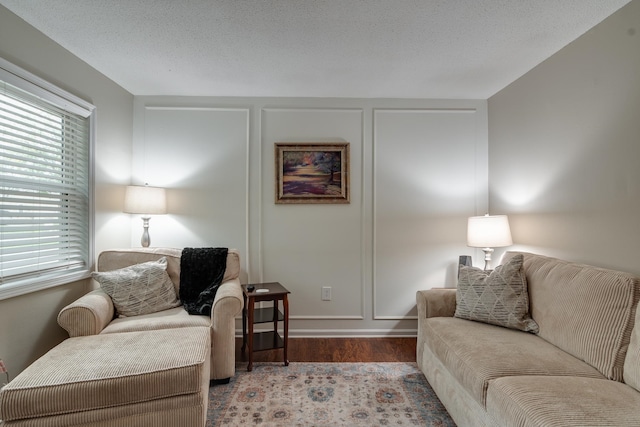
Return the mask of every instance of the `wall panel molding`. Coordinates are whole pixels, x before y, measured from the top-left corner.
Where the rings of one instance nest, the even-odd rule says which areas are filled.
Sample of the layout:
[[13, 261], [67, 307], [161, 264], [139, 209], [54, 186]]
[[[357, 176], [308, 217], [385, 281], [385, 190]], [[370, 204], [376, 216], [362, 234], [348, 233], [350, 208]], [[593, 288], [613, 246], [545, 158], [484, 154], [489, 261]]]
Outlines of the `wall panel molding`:
[[[266, 160], [264, 156], [271, 157], [272, 149], [266, 147], [276, 142], [350, 142], [351, 172], [351, 202], [348, 206], [357, 206], [359, 221], [359, 252], [360, 256], [359, 277], [359, 303], [349, 306], [360, 310], [354, 314], [297, 316], [290, 318], [311, 319], [319, 320], [326, 319], [353, 319], [364, 320], [366, 310], [366, 286], [364, 256], [365, 240], [364, 229], [365, 219], [364, 200], [365, 172], [366, 168], [363, 161], [365, 154], [365, 132], [364, 109], [358, 108], [302, 106], [281, 106], [265, 105], [260, 110], [260, 174], [264, 179], [273, 180], [273, 176], [262, 167]], [[273, 139], [266, 131], [270, 115], [297, 115], [302, 114], [319, 118], [328, 114], [357, 115], [359, 135], [357, 141], [342, 137], [339, 131], [333, 134], [331, 129], [323, 129], [319, 132], [306, 134], [286, 135]], [[259, 190], [260, 208], [260, 248], [259, 253], [260, 277], [263, 278], [265, 265], [263, 258], [265, 252], [264, 243], [264, 208], [270, 203], [262, 185]], [[293, 205], [288, 209], [304, 209], [303, 205]], [[317, 205], [318, 210], [331, 205]], [[356, 173], [357, 180], [353, 179]], [[353, 186], [357, 182], [357, 188]], [[268, 149], [269, 153], [264, 152]]]
[[[416, 173], [419, 169], [437, 166], [438, 159], [429, 163], [430, 157], [439, 157], [444, 161], [456, 163], [455, 153], [448, 152], [442, 148], [443, 141], [438, 141], [438, 135], [455, 134], [460, 121], [467, 125], [466, 134], [452, 141], [463, 149], [457, 155], [470, 158], [474, 178], [477, 172], [474, 165], [477, 154], [476, 108], [374, 108], [372, 116], [372, 196], [373, 200], [371, 234], [372, 238], [371, 280], [372, 284], [372, 316], [374, 320], [416, 320], [418, 315], [409, 313], [396, 302], [398, 313], [382, 310], [380, 304], [389, 305], [389, 287], [404, 287], [396, 292], [410, 295], [415, 302], [415, 291], [421, 288], [427, 288], [430, 283], [420, 286], [416, 283], [410, 283], [412, 278], [422, 278], [419, 274], [403, 276], [404, 267], [416, 269], [415, 265], [420, 259], [411, 258], [397, 259], [394, 267], [398, 270], [396, 276], [397, 283], [388, 282], [381, 287], [381, 271], [385, 268], [380, 266], [381, 247], [399, 243], [393, 240], [383, 242], [381, 236], [381, 227], [386, 228], [393, 227], [407, 230], [397, 231], [409, 235], [419, 232], [410, 228], [417, 226], [426, 229], [430, 227], [429, 223], [439, 223], [443, 226], [447, 226], [447, 221], [442, 219], [446, 214], [427, 205], [449, 204], [448, 195], [420, 187], [429, 187], [432, 176], [427, 170], [423, 177]], [[409, 201], [405, 203], [397, 197], [389, 197], [388, 190], [393, 187], [391, 181], [396, 179], [406, 181], [425, 192], [417, 194], [405, 188], [405, 198], [421, 197], [426, 200], [424, 204]], [[404, 129], [407, 140], [401, 142], [397, 140], [389, 141], [385, 140], [383, 119], [398, 118], [398, 137], [402, 136], [399, 129]], [[381, 208], [380, 200], [386, 198], [385, 209], [395, 204], [402, 206], [398, 211], [398, 217], [406, 217], [407, 221], [390, 222], [387, 218], [380, 219], [390, 211]], [[429, 265], [430, 258], [425, 256], [421, 263], [426, 267], [419, 273], [425, 276], [431, 275], [430, 270], [438, 268], [442, 271], [441, 260], [435, 259], [433, 265]], [[406, 152], [406, 160], [399, 159], [387, 148], [389, 144], [402, 145]], [[464, 206], [469, 205], [469, 200], [462, 200], [458, 203], [463, 207], [448, 207], [454, 215], [458, 209], [464, 210]], [[386, 162], [397, 160], [394, 174], [388, 173]], [[431, 120], [435, 117], [457, 117], [449, 123], [445, 120]], [[384, 272], [388, 278], [395, 275], [391, 272]], [[392, 127], [391, 120], [387, 120], [386, 126]], [[404, 174], [408, 175], [402, 179], [397, 177]], [[422, 249], [418, 243], [416, 250]], [[422, 246], [428, 246], [426, 240]], [[446, 175], [447, 170], [440, 172]], [[386, 191], [380, 192], [383, 186]], [[423, 139], [420, 131], [424, 131]], [[421, 179], [425, 182], [415, 182]], [[407, 248], [412, 255], [412, 249]], [[397, 203], [389, 202], [394, 199]]]
[[[486, 141], [486, 101], [453, 100], [178, 97], [135, 97], [133, 172], [142, 170], [139, 160], [145, 143], [153, 162], [160, 162], [168, 177], [187, 176], [175, 189], [175, 203], [183, 203], [168, 225], [161, 216], [153, 220], [152, 240], [160, 245], [163, 232], [178, 244], [185, 242], [206, 243], [238, 236], [243, 252], [241, 283], [279, 281], [291, 290], [290, 301], [292, 336], [416, 336], [415, 290], [451, 284], [452, 260], [465, 249], [462, 227], [456, 224], [474, 210], [474, 201], [452, 202], [456, 188], [450, 169], [455, 170], [460, 159], [453, 161], [447, 147], [462, 155], [466, 170], [475, 167], [473, 158], [483, 151], [478, 141]], [[274, 142], [336, 142], [351, 142], [351, 203], [340, 205], [280, 205], [274, 203]], [[332, 302], [321, 301], [320, 292], [323, 286], [332, 286]], [[132, 219], [132, 243], [139, 234], [139, 223]], [[468, 131], [464, 141], [458, 137], [460, 127]], [[228, 198], [228, 205], [215, 203], [219, 197]], [[187, 135], [180, 146], [175, 143], [185, 131]], [[422, 178], [424, 174], [426, 189], [416, 185]], [[184, 203], [196, 204], [192, 213]], [[175, 166], [166, 162], [176, 156]], [[463, 180], [474, 181], [459, 173]], [[437, 188], [445, 183], [446, 191]]]
[[[249, 199], [250, 160], [251, 122], [251, 108], [247, 107], [223, 106], [189, 106], [159, 105], [150, 103], [143, 106], [144, 116], [142, 139], [140, 148], [140, 141], [138, 141], [137, 157], [134, 150], [134, 170], [143, 171], [145, 174], [150, 167], [142, 163], [147, 154], [147, 151], [153, 148], [154, 141], [148, 141], [146, 125], [147, 121], [147, 115], [154, 112], [183, 112], [240, 113], [245, 115], [242, 131], [244, 134], [244, 142], [243, 177], [242, 191], [244, 191], [244, 203], [242, 215], [244, 220], [243, 241], [244, 247], [241, 251], [241, 270], [247, 275], [251, 264], [250, 255], [249, 238], [250, 234]], [[154, 222], [160, 222], [158, 217]], [[154, 230], [155, 234], [159, 230]]]

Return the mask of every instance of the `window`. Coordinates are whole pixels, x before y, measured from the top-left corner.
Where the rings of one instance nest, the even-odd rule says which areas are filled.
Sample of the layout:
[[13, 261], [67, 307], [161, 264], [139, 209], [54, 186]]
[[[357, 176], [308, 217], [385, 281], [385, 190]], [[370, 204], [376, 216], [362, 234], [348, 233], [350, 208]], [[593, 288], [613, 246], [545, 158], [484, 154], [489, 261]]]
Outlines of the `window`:
[[0, 58], [0, 299], [86, 278], [92, 261], [92, 138], [95, 107], [77, 98]]

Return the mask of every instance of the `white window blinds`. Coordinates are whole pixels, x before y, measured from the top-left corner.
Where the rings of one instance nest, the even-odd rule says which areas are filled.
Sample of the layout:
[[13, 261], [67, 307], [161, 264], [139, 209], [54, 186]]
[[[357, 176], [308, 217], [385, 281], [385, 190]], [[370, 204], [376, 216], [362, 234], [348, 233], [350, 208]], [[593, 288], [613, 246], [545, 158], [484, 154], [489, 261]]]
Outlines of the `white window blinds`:
[[91, 128], [91, 111], [77, 106], [70, 108], [69, 102], [53, 93], [44, 94], [40, 86], [34, 87], [15, 78], [15, 73], [0, 74], [0, 292], [6, 287], [23, 286], [88, 271], [90, 265], [91, 225], [91, 170], [90, 166]]

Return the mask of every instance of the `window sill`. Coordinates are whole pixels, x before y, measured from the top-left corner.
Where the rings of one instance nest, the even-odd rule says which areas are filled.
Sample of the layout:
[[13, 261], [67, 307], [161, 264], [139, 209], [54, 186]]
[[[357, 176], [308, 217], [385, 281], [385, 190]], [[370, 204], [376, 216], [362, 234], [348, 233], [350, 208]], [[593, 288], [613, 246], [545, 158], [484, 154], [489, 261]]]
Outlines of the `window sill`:
[[53, 287], [71, 283], [87, 279], [91, 277], [89, 270], [83, 270], [61, 275], [62, 274], [51, 275], [50, 277], [42, 276], [22, 281], [3, 284], [0, 284], [0, 300], [8, 299], [14, 297], [35, 292]]

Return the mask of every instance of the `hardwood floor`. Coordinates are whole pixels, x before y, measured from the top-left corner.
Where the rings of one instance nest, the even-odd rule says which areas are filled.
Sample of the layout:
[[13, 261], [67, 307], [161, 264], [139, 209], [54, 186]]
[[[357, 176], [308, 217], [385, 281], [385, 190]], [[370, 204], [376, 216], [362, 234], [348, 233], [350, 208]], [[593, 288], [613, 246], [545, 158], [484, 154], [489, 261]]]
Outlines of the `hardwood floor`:
[[[289, 338], [288, 358], [290, 362], [416, 362], [416, 338]], [[282, 361], [282, 349], [262, 351], [254, 353], [254, 362], [271, 362]], [[236, 361], [247, 361], [241, 350], [242, 339], [236, 338]]]

